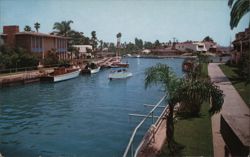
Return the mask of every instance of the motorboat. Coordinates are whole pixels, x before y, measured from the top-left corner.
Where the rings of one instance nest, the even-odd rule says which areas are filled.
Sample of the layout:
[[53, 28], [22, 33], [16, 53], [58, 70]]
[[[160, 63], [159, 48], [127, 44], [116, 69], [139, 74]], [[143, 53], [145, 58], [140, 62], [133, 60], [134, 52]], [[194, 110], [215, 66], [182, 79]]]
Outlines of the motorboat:
[[119, 61], [116, 61], [112, 63], [110, 67], [113, 68], [128, 68], [129, 67], [129, 63], [123, 63]]
[[127, 69], [119, 69], [115, 70], [112, 70], [108, 76], [108, 77], [110, 80], [117, 79], [124, 79], [128, 78], [132, 76], [132, 73], [127, 71]]
[[45, 76], [41, 77], [41, 81], [43, 81], [58, 82], [63, 81], [75, 78], [79, 76], [81, 70], [79, 69], [81, 68], [76, 67], [70, 68], [62, 67], [58, 67], [60, 68], [55, 68], [53, 72], [50, 73]]
[[96, 73], [100, 71], [100, 66], [98, 66], [94, 63], [89, 64], [89, 62], [82, 71], [82, 73], [88, 74], [92, 74]]
[[90, 69], [90, 73], [92, 74], [96, 73], [100, 71], [100, 67], [97, 67], [93, 69]]

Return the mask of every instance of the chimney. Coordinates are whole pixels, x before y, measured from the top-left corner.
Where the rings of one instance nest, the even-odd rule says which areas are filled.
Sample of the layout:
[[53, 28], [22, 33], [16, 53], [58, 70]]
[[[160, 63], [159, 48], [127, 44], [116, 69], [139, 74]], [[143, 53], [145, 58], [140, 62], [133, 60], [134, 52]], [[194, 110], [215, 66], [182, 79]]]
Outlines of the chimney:
[[13, 26], [3, 26], [3, 34], [7, 35], [6, 36], [5, 40], [5, 44], [6, 44], [11, 47], [15, 47], [15, 34], [19, 32], [19, 26], [15, 25], [11, 25]]

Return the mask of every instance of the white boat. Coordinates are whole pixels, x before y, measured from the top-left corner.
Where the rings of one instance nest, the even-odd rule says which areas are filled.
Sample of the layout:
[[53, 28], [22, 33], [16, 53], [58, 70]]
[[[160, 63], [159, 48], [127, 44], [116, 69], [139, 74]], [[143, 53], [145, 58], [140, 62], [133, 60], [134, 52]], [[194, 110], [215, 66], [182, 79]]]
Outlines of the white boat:
[[125, 79], [132, 76], [132, 73], [127, 71], [126, 69], [120, 69], [112, 71], [111, 71], [108, 77], [110, 80], [117, 79]]
[[51, 73], [46, 76], [42, 77], [41, 79], [42, 81], [46, 81], [57, 82], [67, 80], [78, 77], [80, 73], [81, 70], [78, 68], [57, 68], [53, 70], [55, 71]]
[[99, 72], [100, 70], [100, 66], [98, 66], [98, 65], [94, 63], [89, 63], [91, 64], [88, 63], [82, 71], [83, 71], [83, 73], [93, 74]]
[[92, 74], [96, 73], [100, 71], [100, 67], [98, 67], [94, 69], [90, 69], [90, 73]]

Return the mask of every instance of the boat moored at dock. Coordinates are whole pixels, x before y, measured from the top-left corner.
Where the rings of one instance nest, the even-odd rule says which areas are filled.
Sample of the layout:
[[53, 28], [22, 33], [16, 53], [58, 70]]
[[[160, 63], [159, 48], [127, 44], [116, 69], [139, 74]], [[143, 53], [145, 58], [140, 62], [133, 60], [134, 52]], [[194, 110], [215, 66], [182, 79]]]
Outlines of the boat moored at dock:
[[89, 63], [84, 67], [86, 68], [82, 69], [82, 73], [85, 74], [94, 74], [99, 72], [101, 68], [101, 67], [94, 63], [89, 64]]
[[80, 69], [78, 68], [72, 68], [58, 67], [60, 68], [55, 68], [53, 72], [48, 74], [49, 75], [41, 77], [41, 81], [43, 81], [58, 82], [63, 81], [71, 79], [78, 77], [80, 73]]

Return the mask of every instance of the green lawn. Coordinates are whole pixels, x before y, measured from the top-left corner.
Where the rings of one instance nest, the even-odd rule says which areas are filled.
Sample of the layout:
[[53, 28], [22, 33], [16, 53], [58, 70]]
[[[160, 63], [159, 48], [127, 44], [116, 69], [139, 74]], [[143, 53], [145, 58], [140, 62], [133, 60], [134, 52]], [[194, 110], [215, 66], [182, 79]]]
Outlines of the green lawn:
[[[213, 154], [212, 134], [211, 123], [211, 119], [208, 112], [209, 107], [209, 103], [204, 103], [201, 110], [201, 114], [200, 117], [184, 119], [178, 120], [175, 124], [175, 140], [178, 144], [183, 146], [183, 148], [178, 151], [175, 155], [176, 156], [212, 156]], [[169, 156], [166, 147], [167, 145], [165, 144], [163, 149], [163, 153], [159, 156], [162, 157]]]
[[220, 67], [224, 73], [229, 79], [232, 83], [233, 85], [241, 96], [247, 105], [250, 107], [250, 84], [246, 84], [246, 82], [242, 81], [240, 81], [240, 79], [237, 74], [236, 71], [237, 73], [237, 69], [238, 68], [229, 66], [222, 64], [221, 63]]

